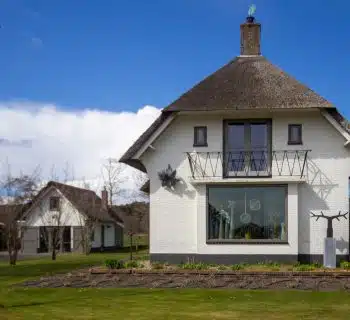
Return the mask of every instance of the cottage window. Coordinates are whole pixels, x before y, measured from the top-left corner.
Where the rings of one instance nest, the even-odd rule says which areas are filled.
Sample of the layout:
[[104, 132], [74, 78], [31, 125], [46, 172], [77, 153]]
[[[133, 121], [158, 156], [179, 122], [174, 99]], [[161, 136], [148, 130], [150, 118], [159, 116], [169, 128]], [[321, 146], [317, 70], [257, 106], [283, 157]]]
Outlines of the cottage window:
[[207, 141], [207, 127], [203, 126], [201, 127], [194, 127], [194, 144], [192, 144], [196, 147], [204, 147], [208, 146]]
[[50, 210], [55, 211], [53, 210], [58, 210], [59, 208], [59, 199], [60, 201], [59, 197], [51, 197], [50, 200]]
[[272, 243], [287, 243], [287, 212], [286, 208], [287, 186], [249, 186], [245, 187], [233, 186], [208, 186], [207, 231], [207, 237], [208, 243], [247, 243], [251, 242]]
[[300, 124], [289, 124], [288, 129], [288, 144], [293, 145], [303, 144], [302, 143], [302, 125]]

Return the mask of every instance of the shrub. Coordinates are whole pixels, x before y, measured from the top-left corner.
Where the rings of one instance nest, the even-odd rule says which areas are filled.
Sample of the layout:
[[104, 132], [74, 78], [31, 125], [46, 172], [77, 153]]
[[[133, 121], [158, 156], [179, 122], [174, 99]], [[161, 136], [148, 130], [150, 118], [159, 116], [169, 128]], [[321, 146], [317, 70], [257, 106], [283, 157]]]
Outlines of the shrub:
[[188, 262], [186, 263], [185, 263], [179, 266], [183, 269], [192, 270], [200, 270], [207, 269], [208, 267], [207, 265], [203, 263]]
[[226, 270], [227, 270], [227, 266], [223, 265], [220, 265], [216, 268], [221, 271]]
[[121, 260], [113, 259], [109, 259], [105, 261], [105, 266], [109, 268], [110, 269], [123, 269], [125, 266], [124, 262]]
[[257, 263], [258, 265], [270, 268], [275, 268], [273, 269], [280, 268], [281, 264], [280, 266], [280, 263], [275, 262], [271, 261], [262, 261], [264, 262], [259, 262]]
[[293, 268], [297, 271], [314, 271], [312, 270], [316, 269], [315, 265], [301, 264], [298, 265]]
[[346, 269], [350, 270], [350, 261], [341, 261], [340, 266], [342, 269]]
[[164, 268], [164, 263], [157, 262], [153, 262], [152, 264], [152, 268], [158, 270], [160, 270]]
[[129, 262], [128, 260], [125, 264], [125, 267], [128, 268], [137, 268], [141, 265], [137, 262], [139, 261], [131, 260]]
[[230, 266], [231, 270], [236, 271], [244, 269], [244, 265], [242, 264], [234, 264]]

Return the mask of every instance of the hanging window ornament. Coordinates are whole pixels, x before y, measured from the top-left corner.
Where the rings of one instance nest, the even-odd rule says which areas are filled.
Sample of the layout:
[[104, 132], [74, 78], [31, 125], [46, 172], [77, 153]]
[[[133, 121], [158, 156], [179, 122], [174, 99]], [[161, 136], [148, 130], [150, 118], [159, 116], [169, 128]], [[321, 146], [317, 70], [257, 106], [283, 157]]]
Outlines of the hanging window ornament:
[[246, 209], [247, 205], [246, 194], [245, 192], [245, 209], [244, 214], [243, 212], [240, 216], [240, 221], [244, 224], [249, 224], [251, 221], [251, 215], [247, 213], [247, 207]]
[[249, 203], [250, 205], [250, 210], [255, 211], [257, 211], [261, 209], [261, 204], [259, 200], [257, 199], [251, 199]]
[[159, 178], [162, 186], [171, 189], [173, 189], [177, 183], [178, 182], [181, 180], [176, 177], [176, 170], [173, 170], [169, 164], [167, 168], [159, 172], [158, 173]]

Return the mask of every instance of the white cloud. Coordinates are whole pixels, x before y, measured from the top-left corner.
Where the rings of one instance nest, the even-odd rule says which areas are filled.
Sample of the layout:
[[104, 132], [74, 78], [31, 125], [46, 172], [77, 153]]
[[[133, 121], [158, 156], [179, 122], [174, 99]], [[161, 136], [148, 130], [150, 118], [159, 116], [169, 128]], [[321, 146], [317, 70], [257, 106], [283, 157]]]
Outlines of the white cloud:
[[[100, 177], [102, 163], [107, 158], [114, 158], [118, 159], [160, 114], [160, 109], [150, 106], [144, 106], [136, 112], [107, 112], [99, 110], [67, 111], [51, 104], [37, 104], [29, 102], [9, 102], [0, 104], [0, 160], [2, 164], [0, 173], [4, 174], [6, 169], [6, 160], [11, 165], [11, 170], [14, 174], [20, 171], [31, 173], [38, 164], [41, 168], [43, 178], [49, 178], [52, 165], [57, 169], [56, 174], [61, 175], [67, 163], [74, 168], [74, 178], [79, 179], [83, 177], [88, 180]], [[129, 170], [126, 174], [132, 174]]]

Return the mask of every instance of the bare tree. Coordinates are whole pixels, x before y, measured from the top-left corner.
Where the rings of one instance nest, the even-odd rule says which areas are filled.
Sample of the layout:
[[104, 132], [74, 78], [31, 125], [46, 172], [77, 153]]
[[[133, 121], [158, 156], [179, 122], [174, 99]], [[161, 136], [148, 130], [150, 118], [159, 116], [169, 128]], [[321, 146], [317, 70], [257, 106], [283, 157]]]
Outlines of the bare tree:
[[[68, 225], [68, 221], [71, 216], [73, 216], [76, 210], [71, 203], [67, 201], [59, 195], [51, 198], [47, 201], [41, 201], [39, 204], [40, 216], [42, 228], [41, 236], [51, 255], [52, 260], [56, 260], [58, 251], [63, 251], [63, 239], [65, 227]], [[63, 170], [63, 183], [74, 180], [73, 173], [70, 173], [68, 162]], [[54, 164], [51, 169], [51, 180], [55, 181], [59, 180]]]
[[6, 201], [1, 201], [6, 203], [5, 210], [7, 210], [6, 220], [2, 227], [4, 228], [7, 241], [7, 246], [9, 257], [9, 261], [11, 265], [15, 265], [18, 257], [18, 253], [21, 248], [22, 239], [25, 228], [25, 224], [22, 220], [22, 216], [26, 207], [32, 202], [38, 191], [38, 187], [40, 174], [40, 167], [36, 168], [30, 176], [21, 172], [17, 176], [12, 176], [10, 166], [7, 162], [7, 173], [3, 176], [3, 180], [1, 182], [1, 189], [5, 191]]
[[[135, 231], [137, 236], [136, 237], [136, 251], [138, 251], [138, 246], [141, 239], [142, 225], [144, 224], [145, 220], [148, 216], [147, 211], [143, 208], [139, 206], [134, 206], [133, 210], [128, 214], [134, 217], [135, 217], [136, 222]], [[148, 179], [147, 175], [142, 172], [138, 170], [133, 172], [133, 179], [137, 190], [140, 190], [143, 185], [145, 184]], [[147, 240], [149, 244], [149, 231], [148, 233], [148, 238]], [[147, 221], [147, 226], [149, 223], [149, 221]]]
[[[95, 201], [94, 194], [92, 194], [92, 201], [89, 201], [89, 205], [85, 205], [83, 202], [81, 207], [85, 208], [84, 212], [79, 214], [80, 234], [80, 244], [82, 247], [83, 253], [87, 255], [91, 252], [92, 244], [93, 240], [92, 239], [97, 225], [98, 225], [99, 221], [97, 217], [98, 215], [98, 211], [103, 208], [96, 206]], [[87, 199], [82, 199], [82, 201], [87, 201]]]
[[[69, 218], [73, 214], [74, 209], [69, 202], [63, 201], [64, 199], [55, 196], [54, 201], [49, 200], [49, 202], [42, 201], [39, 206], [42, 229], [43, 230], [41, 235], [51, 255], [52, 260], [56, 260], [58, 252], [63, 250], [63, 234]], [[54, 207], [52, 202], [55, 202]]]
[[114, 204], [117, 196], [120, 195], [121, 189], [122, 184], [126, 181], [126, 177], [122, 177], [122, 174], [125, 169], [125, 165], [120, 163], [116, 159], [108, 158], [105, 164], [103, 164], [101, 172], [102, 173], [103, 181], [109, 196], [108, 203], [111, 207]]

